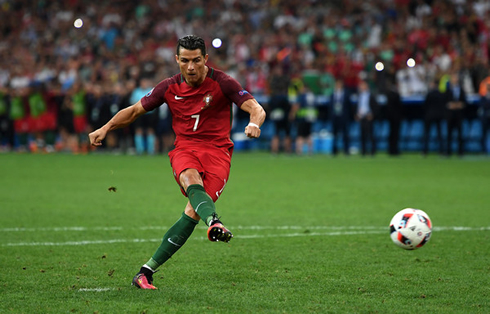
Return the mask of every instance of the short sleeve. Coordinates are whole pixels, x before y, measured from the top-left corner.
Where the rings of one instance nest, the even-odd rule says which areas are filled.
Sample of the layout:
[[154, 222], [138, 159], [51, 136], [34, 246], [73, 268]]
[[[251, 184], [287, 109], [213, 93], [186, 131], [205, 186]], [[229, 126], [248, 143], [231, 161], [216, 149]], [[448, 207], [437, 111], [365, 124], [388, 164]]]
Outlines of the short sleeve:
[[240, 107], [246, 100], [253, 99], [252, 95], [242, 87], [238, 81], [226, 74], [222, 73], [221, 78], [220, 76], [219, 83], [221, 88], [224, 94], [233, 102]]
[[166, 79], [157, 84], [151, 91], [141, 98], [141, 103], [143, 107], [146, 111], [151, 111], [160, 106], [166, 102], [165, 94], [168, 89], [170, 83], [170, 79]]

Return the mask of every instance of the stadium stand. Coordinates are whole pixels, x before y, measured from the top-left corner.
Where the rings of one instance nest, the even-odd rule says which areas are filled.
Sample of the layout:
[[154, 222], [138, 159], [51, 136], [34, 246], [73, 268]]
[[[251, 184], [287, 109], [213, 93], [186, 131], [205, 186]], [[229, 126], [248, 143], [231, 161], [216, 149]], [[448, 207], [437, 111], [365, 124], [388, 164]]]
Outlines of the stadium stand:
[[[479, 104], [481, 85], [489, 77], [490, 9], [489, 1], [441, 0], [306, 1], [296, 0], [273, 1], [201, 0], [176, 1], [172, 0], [110, 1], [56, 0], [52, 1], [1, 0], [0, 7], [0, 146], [2, 151], [54, 151], [89, 152], [85, 135], [118, 109], [130, 105], [130, 96], [143, 79], [150, 79], [154, 84], [177, 71], [174, 59], [176, 39], [191, 32], [204, 38], [208, 44], [210, 57], [209, 65], [218, 67], [235, 77], [267, 108], [268, 96], [267, 78], [272, 67], [281, 66], [290, 77], [302, 80], [315, 95], [320, 114], [313, 127], [316, 152], [329, 153], [329, 127], [328, 100], [335, 78], [341, 78], [354, 94], [359, 79], [366, 79], [382, 104], [387, 80], [396, 83], [404, 104], [400, 144], [402, 151], [420, 151], [423, 131], [422, 104], [431, 80], [438, 80], [441, 93], [446, 92], [449, 74], [457, 72], [469, 97], [464, 122], [465, 151], [479, 152], [485, 149], [480, 144], [482, 137]], [[131, 152], [133, 129], [129, 128], [117, 133], [105, 148], [117, 151]], [[270, 123], [263, 126], [263, 138], [253, 144], [236, 137], [237, 149], [268, 149], [272, 131]], [[386, 150], [388, 127], [383, 110], [375, 128], [380, 150]], [[357, 144], [358, 127], [354, 122], [351, 129], [354, 151]], [[239, 132], [244, 122], [237, 111], [234, 131]], [[217, 37], [221, 45], [212, 44]]]

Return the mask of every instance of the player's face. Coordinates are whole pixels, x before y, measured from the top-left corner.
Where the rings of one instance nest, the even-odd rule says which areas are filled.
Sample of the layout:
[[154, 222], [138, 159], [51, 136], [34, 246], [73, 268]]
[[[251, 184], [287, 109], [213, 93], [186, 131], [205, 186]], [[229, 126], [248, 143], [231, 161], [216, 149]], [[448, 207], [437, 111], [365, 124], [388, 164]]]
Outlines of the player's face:
[[188, 50], [181, 47], [180, 50], [180, 55], [176, 55], [176, 60], [179, 65], [182, 74], [185, 80], [189, 85], [193, 86], [197, 86], [201, 84], [204, 80], [207, 73], [207, 68], [205, 65], [208, 59], [208, 55], [203, 56], [200, 49], [192, 50]]

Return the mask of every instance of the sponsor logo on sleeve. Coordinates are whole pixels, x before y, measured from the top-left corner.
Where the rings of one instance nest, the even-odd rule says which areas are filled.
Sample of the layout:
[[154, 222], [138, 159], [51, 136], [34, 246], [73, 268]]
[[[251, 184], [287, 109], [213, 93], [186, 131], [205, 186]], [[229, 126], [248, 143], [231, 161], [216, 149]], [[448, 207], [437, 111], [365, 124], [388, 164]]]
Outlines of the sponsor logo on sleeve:
[[239, 91], [239, 95], [242, 96], [246, 94], [249, 94], [248, 91], [244, 90], [240, 90], [242, 91]]

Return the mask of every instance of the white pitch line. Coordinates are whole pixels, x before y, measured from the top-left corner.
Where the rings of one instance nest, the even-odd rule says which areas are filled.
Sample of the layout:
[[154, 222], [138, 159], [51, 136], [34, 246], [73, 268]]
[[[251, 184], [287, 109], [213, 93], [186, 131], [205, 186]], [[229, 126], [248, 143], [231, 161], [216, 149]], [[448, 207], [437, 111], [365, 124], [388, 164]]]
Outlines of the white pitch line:
[[123, 227], [86, 227], [74, 226], [72, 227], [54, 227], [50, 228], [46, 227], [32, 228], [25, 228], [21, 227], [13, 228], [2, 228], [1, 227], [0, 232], [28, 232], [51, 231], [55, 232], [72, 231], [86, 231], [97, 230], [106, 231], [123, 230]]
[[[90, 227], [75, 226], [71, 227], [56, 227], [48, 228], [50, 227], [28, 228], [21, 227], [11, 228], [0, 228], [0, 232], [39, 232], [41, 231], [48, 232], [83, 231], [116, 231], [128, 229], [131, 230], [167, 230], [169, 226], [146, 226], [134, 228], [125, 228], [120, 226], [108, 227]], [[301, 226], [244, 226], [240, 225], [238, 226], [232, 226], [231, 229], [246, 230], [306, 230], [304, 229], [313, 230], [359, 230], [374, 229], [378, 230], [385, 229], [388, 227], [372, 226], [307, 226], [309, 227]], [[200, 225], [199, 229], [207, 229], [207, 226]]]
[[[383, 231], [353, 231], [339, 232], [341, 231], [333, 232], [321, 233], [315, 232], [301, 233], [279, 234], [270, 234], [260, 235], [256, 234], [252, 235], [244, 235], [236, 236], [233, 238], [244, 239], [270, 238], [293, 237], [299, 237], [322, 236], [333, 236], [348, 235], [371, 234], [376, 234], [389, 233], [385, 230]], [[202, 240], [207, 240], [207, 237], [201, 237]]]
[[82, 292], [102, 292], [115, 290], [115, 288], [81, 288], [77, 291]]
[[[0, 245], [3, 247], [36, 246], [77, 246], [99, 244], [128, 243], [160, 242], [163, 240], [160, 238], [158, 239], [122, 239], [100, 240], [75, 241], [61, 242], [29, 242], [7, 243]], [[236, 239], [246, 239], [292, 237], [330, 236], [352, 235], [373, 234], [381, 234], [385, 233], [388, 234], [388, 228], [384, 228], [381, 230], [360, 230], [324, 232], [325, 233], [317, 232], [290, 233], [278, 234], [262, 234], [240, 235], [235, 236]], [[433, 229], [436, 231], [486, 231], [490, 230], [490, 227], [438, 227]], [[193, 237], [192, 240], [207, 240], [207, 237]]]
[[440, 227], [433, 227], [432, 229], [435, 231], [485, 231], [490, 230], [490, 226], [486, 227], [468, 227], [458, 226], [446, 227], [442, 226]]
[[156, 242], [161, 242], [163, 239], [112, 239], [110, 240], [95, 240], [79, 241], [57, 242], [28, 242], [10, 243], [2, 244], [3, 247], [28, 246], [78, 246], [96, 244], [102, 244], [125, 243], [133, 243]]
[[[56, 227], [48, 228], [50, 227], [28, 228], [19, 227], [13, 228], [0, 228], [0, 232], [55, 232], [78, 231], [111, 231], [134, 230], [167, 230], [169, 226], [148, 226], [133, 228], [125, 228], [120, 226], [106, 227], [88, 227], [74, 226], [72, 227]], [[240, 225], [236, 226], [231, 226], [230, 229], [239, 230], [387, 230], [389, 227], [375, 226], [243, 226]], [[434, 226], [433, 231], [446, 230], [462, 231], [465, 230], [490, 230], [490, 226], [486, 227], [475, 227], [453, 226]], [[207, 229], [207, 226], [200, 226], [199, 229]]]
[[[113, 239], [111, 240], [81, 241], [55, 242], [27, 242], [11, 243], [1, 244], [5, 247], [28, 246], [78, 246], [94, 244], [102, 244], [125, 243], [161, 242], [163, 239]], [[358, 231], [337, 232], [321, 233], [302, 233], [280, 234], [269, 234], [261, 235], [257, 234], [251, 235], [242, 235], [233, 237], [236, 239], [245, 239], [268, 238], [290, 237], [311, 236], [336, 236], [343, 235], [383, 233], [389, 232], [386, 230], [384, 231], [364, 231], [366, 232]], [[207, 237], [193, 237], [194, 240], [207, 240]]]

